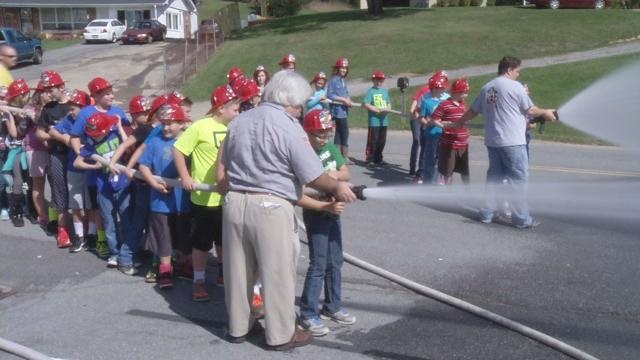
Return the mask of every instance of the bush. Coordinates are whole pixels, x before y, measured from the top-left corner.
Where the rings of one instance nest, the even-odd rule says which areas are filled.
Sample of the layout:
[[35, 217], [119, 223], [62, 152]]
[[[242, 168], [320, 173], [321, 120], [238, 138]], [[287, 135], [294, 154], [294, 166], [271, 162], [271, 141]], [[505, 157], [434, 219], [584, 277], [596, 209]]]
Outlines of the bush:
[[[476, 7], [481, 5], [482, 4], [482, 0], [470, 0], [470, 6], [472, 6]], [[487, 5], [489, 5], [488, 3]]]
[[300, 0], [268, 0], [267, 12], [269, 16], [277, 17], [281, 17], [290, 16], [297, 14], [300, 10], [302, 6], [303, 2]]
[[438, 0], [437, 2], [437, 6], [440, 7], [448, 7], [450, 4], [450, 0]]

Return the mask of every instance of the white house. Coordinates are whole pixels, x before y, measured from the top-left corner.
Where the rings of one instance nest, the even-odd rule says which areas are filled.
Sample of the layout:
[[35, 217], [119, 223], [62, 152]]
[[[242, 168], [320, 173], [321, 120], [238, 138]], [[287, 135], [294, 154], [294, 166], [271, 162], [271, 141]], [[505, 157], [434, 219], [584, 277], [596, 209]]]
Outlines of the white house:
[[117, 19], [128, 25], [138, 20], [145, 19], [155, 19], [167, 26], [167, 38], [179, 39], [193, 37], [198, 28], [198, 14], [197, 9], [192, 0], [0, 0], [0, 26], [16, 27], [26, 33], [77, 33], [82, 31], [89, 21], [98, 18], [110, 18]]

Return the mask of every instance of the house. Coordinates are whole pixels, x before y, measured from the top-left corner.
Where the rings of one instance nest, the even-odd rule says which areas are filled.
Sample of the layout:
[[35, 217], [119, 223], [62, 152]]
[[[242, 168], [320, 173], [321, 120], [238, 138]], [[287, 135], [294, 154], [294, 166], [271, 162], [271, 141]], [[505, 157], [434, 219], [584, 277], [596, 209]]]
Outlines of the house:
[[98, 18], [114, 18], [128, 25], [140, 19], [155, 19], [164, 24], [167, 28], [166, 38], [180, 39], [193, 37], [198, 27], [197, 9], [192, 0], [0, 0], [0, 26], [13, 27], [18, 29], [27, 34], [40, 33], [44, 36], [76, 36], [81, 35], [85, 26], [92, 20]]

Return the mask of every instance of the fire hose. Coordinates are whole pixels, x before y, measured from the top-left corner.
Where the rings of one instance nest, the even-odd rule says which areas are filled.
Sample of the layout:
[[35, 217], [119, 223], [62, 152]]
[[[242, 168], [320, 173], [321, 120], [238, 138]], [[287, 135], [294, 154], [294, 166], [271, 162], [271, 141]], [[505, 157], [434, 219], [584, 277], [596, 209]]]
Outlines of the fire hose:
[[[352, 265], [397, 284], [416, 293], [474, 315], [521, 334], [578, 360], [598, 360], [598, 358], [548, 335], [522, 324], [462, 300], [410, 280], [364, 261], [343, 251], [343, 260]], [[0, 338], [0, 349], [13, 353], [26, 359], [35, 360], [50, 360], [52, 359], [22, 346]], [[366, 200], [367, 186], [356, 186], [352, 188], [360, 200]], [[170, 186], [181, 187], [180, 180], [154, 176], [157, 180], [161, 180]], [[206, 191], [215, 191], [215, 185], [209, 184], [197, 184], [196, 189]], [[105, 166], [109, 166], [109, 161], [97, 155], [91, 157]], [[306, 232], [304, 222], [298, 219], [299, 226]], [[134, 170], [134, 176], [138, 178], [143, 179], [139, 171]], [[117, 167], [122, 171], [126, 170], [124, 166], [118, 164]], [[301, 240], [304, 244], [308, 245], [307, 241]]]
[[[379, 109], [383, 112], [394, 114], [399, 116], [404, 117], [411, 119], [411, 115], [402, 112], [397, 110], [384, 108]], [[327, 99], [321, 101], [324, 103], [330, 104], [347, 105], [343, 103], [343, 102]], [[364, 107], [364, 104], [355, 102], [351, 102], [351, 107]]]

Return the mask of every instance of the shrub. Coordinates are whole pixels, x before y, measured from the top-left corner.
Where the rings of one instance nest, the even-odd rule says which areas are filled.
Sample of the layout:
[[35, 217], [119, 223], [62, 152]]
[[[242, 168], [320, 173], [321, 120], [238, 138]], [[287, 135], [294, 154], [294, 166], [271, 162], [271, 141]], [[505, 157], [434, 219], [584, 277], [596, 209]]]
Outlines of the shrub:
[[300, 10], [302, 6], [302, 0], [269, 0], [267, 8], [267, 13], [271, 16], [276, 17], [280, 17], [291, 16], [297, 14]]

